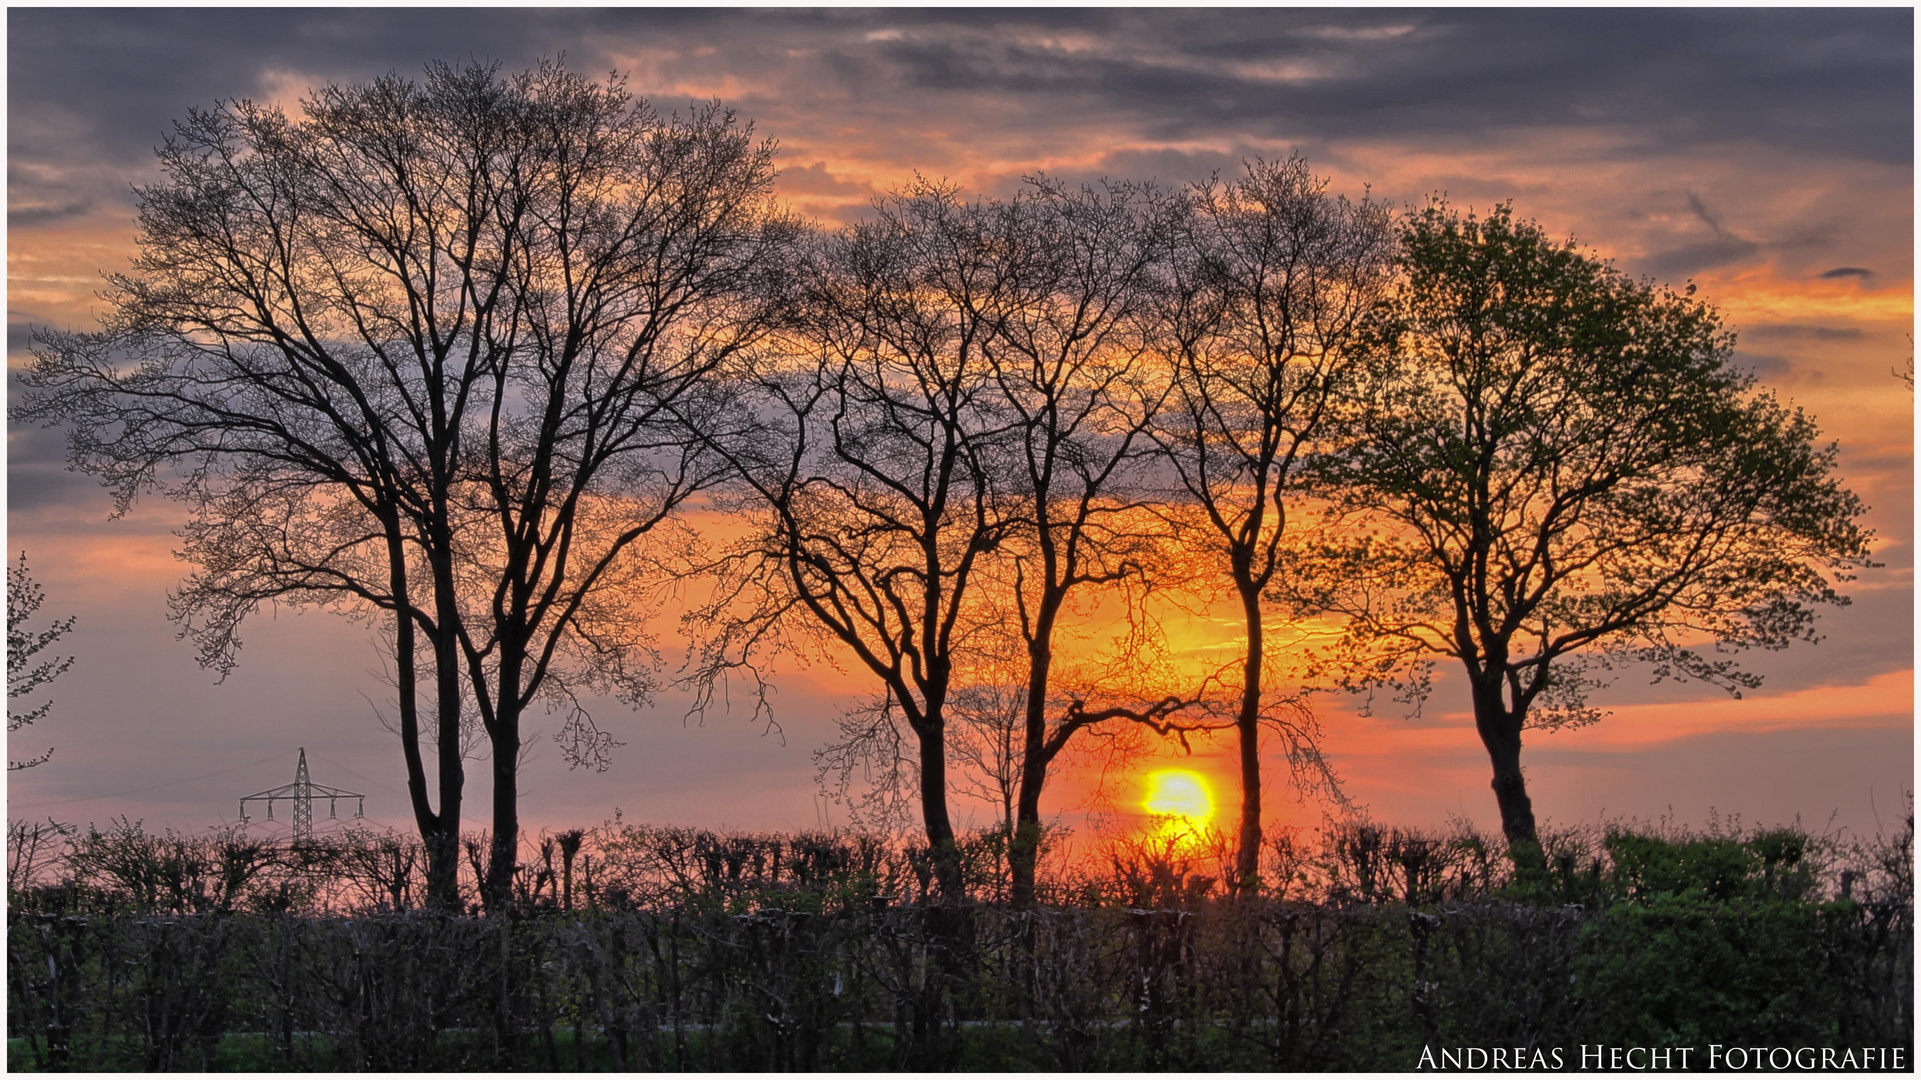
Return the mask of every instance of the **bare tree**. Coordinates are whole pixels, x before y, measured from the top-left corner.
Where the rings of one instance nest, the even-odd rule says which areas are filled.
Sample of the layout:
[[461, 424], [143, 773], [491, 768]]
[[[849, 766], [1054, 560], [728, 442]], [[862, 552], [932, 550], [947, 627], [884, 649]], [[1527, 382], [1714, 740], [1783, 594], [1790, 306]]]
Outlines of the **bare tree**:
[[1006, 470], [996, 458], [1005, 430], [983, 348], [1000, 295], [1011, 286], [1007, 267], [983, 241], [985, 205], [964, 203], [951, 187], [924, 182], [878, 201], [874, 218], [819, 240], [802, 271], [800, 309], [780, 349], [763, 358], [758, 414], [766, 423], [759, 439], [725, 444], [746, 494], [739, 509], [753, 524], [733, 554], [730, 585], [694, 617], [712, 631], [698, 674], [710, 688], [795, 633], [842, 651], [881, 683], [882, 710], [896, 710], [913, 735], [922, 820], [942, 894], [951, 901], [962, 897], [961, 866], [948, 804], [947, 726], [950, 697], [964, 678], [971, 640], [983, 633], [978, 596], [983, 565], [1014, 527], [1002, 490]]
[[1152, 353], [1158, 329], [1156, 304], [1178, 204], [1153, 187], [1118, 182], [1076, 189], [1039, 177], [1011, 201], [986, 205], [983, 219], [1012, 287], [995, 297], [994, 332], [983, 341], [1009, 422], [1020, 526], [1001, 548], [1002, 580], [1027, 659], [1021, 736], [1020, 779], [1009, 858], [1015, 904], [1032, 903], [1041, 826], [1040, 802], [1050, 766], [1076, 735], [1094, 723], [1124, 719], [1161, 719], [1181, 698], [1135, 710], [1119, 705], [1089, 710], [1083, 702], [1050, 716], [1058, 634], [1072, 602], [1091, 587], [1104, 591], [1147, 578], [1163, 528], [1148, 504], [1143, 458], [1154, 446], [1147, 432], [1170, 388]]
[[[159, 152], [167, 182], [140, 190], [140, 252], [132, 274], [109, 278], [107, 327], [100, 334], [41, 334], [22, 415], [69, 424], [73, 460], [105, 480], [123, 511], [143, 488], [158, 486], [190, 508], [183, 553], [199, 567], [170, 601], [208, 666], [225, 673], [235, 664], [243, 622], [263, 602], [315, 603], [390, 619], [400, 735], [412, 809], [427, 853], [429, 898], [440, 907], [457, 906], [457, 850], [463, 791], [454, 493], [469, 455], [470, 411], [486, 412], [492, 321], [503, 319], [527, 209], [506, 197], [513, 173], [534, 167], [511, 113], [533, 90], [531, 77], [504, 88], [490, 71], [432, 68], [424, 86], [390, 76], [363, 88], [326, 87], [303, 103], [303, 120], [245, 101], [190, 114]], [[421, 740], [423, 725], [435, 729], [437, 810]]]
[[[26, 556], [23, 551], [7, 573], [8, 735], [45, 717], [52, 708], [51, 699], [20, 712], [14, 711], [13, 700], [35, 694], [67, 671], [75, 661], [73, 656], [40, 656], [72, 630], [76, 618], [72, 616], [55, 620], [43, 630], [33, 630], [28, 625], [44, 603], [44, 591], [29, 573]], [[21, 770], [44, 764], [54, 751], [50, 748], [41, 754], [20, 760], [8, 759], [8, 771]]]
[[[970, 664], [970, 680], [951, 692], [947, 710], [947, 745], [950, 795], [986, 805], [993, 813], [993, 831], [1011, 840], [1021, 773], [1026, 692], [1023, 662], [995, 661], [986, 667]], [[873, 827], [887, 827], [912, 818], [905, 810], [919, 798], [914, 769], [910, 768], [912, 736], [891, 700], [883, 696], [857, 702], [838, 718], [839, 739], [815, 753], [824, 794], [846, 806], [853, 821]]]
[[[159, 153], [168, 181], [140, 191], [140, 255], [131, 274], [110, 278], [107, 327], [98, 334], [40, 334], [21, 418], [69, 422], [74, 462], [104, 478], [123, 511], [142, 489], [157, 486], [190, 507], [184, 554], [199, 566], [171, 602], [209, 667], [231, 668], [245, 618], [263, 602], [317, 603], [390, 622], [401, 743], [434, 904], [457, 905], [463, 703], [475, 704], [495, 746], [496, 843], [512, 842], [520, 710], [539, 693], [563, 688], [550, 665], [564, 647], [579, 646], [583, 674], [643, 689], [629, 662], [645, 644], [594, 605], [640, 573], [627, 549], [711, 474], [668, 438], [736, 333], [720, 312], [742, 283], [736, 248], [763, 242], [747, 223], [765, 199], [769, 156], [718, 106], [664, 119], [613, 84], [596, 84], [551, 65], [503, 79], [494, 67], [431, 65], [423, 83], [392, 77], [314, 92], [297, 118], [243, 101], [190, 115]], [[430, 795], [422, 730], [433, 732], [439, 806]], [[639, 511], [614, 505], [638, 490]]]
[[1571, 243], [1557, 243], [1503, 205], [1480, 219], [1436, 202], [1404, 223], [1398, 294], [1369, 335], [1368, 412], [1327, 465], [1326, 480], [1373, 533], [1350, 548], [1311, 603], [1348, 614], [1349, 685], [1398, 680], [1404, 690], [1425, 690], [1424, 658], [1449, 655], [1463, 664], [1505, 831], [1520, 857], [1539, 858], [1536, 826], [1519, 758], [1524, 730], [1593, 722], [1601, 715], [1584, 700], [1612, 661], [1651, 664], [1655, 678], [1697, 679], [1738, 693], [1761, 680], [1719, 653], [1815, 640], [1815, 605], [1847, 602], [1835, 586], [1868, 561], [1871, 534], [1857, 523], [1864, 504], [1835, 477], [1836, 448], [1820, 445], [1811, 419], [1783, 405], [1729, 363], [1733, 342], [1713, 308], [1693, 297], [1635, 282]]
[[[969, 681], [956, 686], [948, 697], [946, 738], [950, 795], [986, 804], [994, 813], [993, 830], [1011, 838], [1020, 775], [1025, 684], [1020, 678], [1025, 667], [1007, 658], [969, 663]], [[918, 801], [917, 771], [912, 767], [914, 738], [889, 696], [881, 695], [857, 700], [837, 717], [837, 740], [816, 751], [817, 778], [825, 796], [846, 808], [850, 820], [865, 827], [889, 830], [912, 821], [912, 808]], [[990, 639], [980, 644], [992, 650], [1000, 643]]]
[[544, 697], [569, 714], [561, 735], [571, 761], [605, 767], [609, 741], [577, 702], [576, 684], [615, 690], [637, 707], [649, 700], [659, 662], [646, 631], [647, 597], [675, 579], [690, 533], [662, 529], [690, 499], [719, 482], [727, 469], [702, 436], [725, 427], [739, 408], [728, 369], [770, 323], [777, 276], [797, 228], [772, 206], [773, 149], [717, 104], [667, 119], [632, 104], [619, 89], [573, 80], [536, 114], [546, 162], [517, 197], [535, 211], [513, 266], [514, 320], [499, 325], [484, 427], [474, 441], [486, 451], [469, 475], [459, 532], [467, 547], [459, 641], [493, 758], [493, 825], [487, 894], [495, 907], [507, 901], [518, 843], [516, 766], [525, 711]]
[[1179, 255], [1168, 337], [1176, 389], [1157, 430], [1194, 525], [1191, 540], [1231, 585], [1240, 606], [1245, 639], [1233, 725], [1238, 732], [1242, 796], [1236, 872], [1241, 888], [1256, 888], [1262, 832], [1260, 735], [1264, 725], [1285, 740], [1297, 783], [1325, 784], [1332, 778], [1315, 748], [1316, 731], [1298, 695], [1277, 694], [1272, 686], [1263, 596], [1283, 564], [1291, 513], [1308, 497], [1302, 459], [1329, 435], [1341, 394], [1357, 363], [1351, 347], [1358, 325], [1385, 293], [1392, 265], [1392, 235], [1384, 207], [1336, 198], [1299, 157], [1282, 162], [1251, 161], [1241, 178], [1224, 184], [1215, 179], [1195, 188]]
[[912, 767], [914, 737], [888, 693], [859, 698], [836, 717], [838, 739], [813, 751], [821, 796], [845, 808], [848, 821], [858, 827], [891, 834], [912, 826], [919, 801], [918, 770]]
[[[767, 385], [778, 421], [754, 459], [736, 455], [761, 505], [773, 511], [750, 549], [766, 583], [780, 564], [779, 588], [762, 585], [755, 617], [736, 620], [735, 655], [709, 672], [745, 662], [760, 630], [803, 608], [882, 678], [887, 692], [844, 715], [841, 740], [822, 752], [822, 778], [867, 769], [892, 784], [904, 726], [921, 760], [915, 783], [936, 849], [951, 832], [946, 806], [951, 763], [977, 770], [958, 781], [1002, 797], [1016, 903], [1031, 902], [1041, 824], [1039, 804], [1050, 766], [1078, 733], [1098, 724], [1129, 719], [1161, 725], [1194, 700], [1137, 696], [1092, 686], [1064, 696], [1056, 685], [1056, 637], [1075, 595], [1144, 580], [1163, 523], [1142, 500], [1147, 428], [1169, 385], [1154, 356], [1157, 287], [1177, 208], [1153, 188], [1127, 184], [1075, 189], [1038, 177], [1014, 199], [962, 202], [951, 188], [924, 183], [879, 204], [877, 218], [827, 242], [813, 276], [803, 330]], [[1010, 644], [1017, 656], [1018, 728], [1010, 731], [1004, 709]]]

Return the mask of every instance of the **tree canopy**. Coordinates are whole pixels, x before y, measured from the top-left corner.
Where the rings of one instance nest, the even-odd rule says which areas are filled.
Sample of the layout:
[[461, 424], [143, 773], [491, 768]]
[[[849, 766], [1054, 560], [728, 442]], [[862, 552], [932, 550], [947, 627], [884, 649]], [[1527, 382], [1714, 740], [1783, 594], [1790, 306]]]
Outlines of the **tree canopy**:
[[1157, 428], [1168, 466], [1178, 483], [1171, 500], [1192, 525], [1184, 535], [1237, 596], [1245, 639], [1234, 722], [1240, 744], [1242, 803], [1236, 876], [1242, 885], [1255, 885], [1262, 830], [1260, 734], [1264, 724], [1283, 738], [1296, 783], [1332, 789], [1332, 775], [1317, 750], [1318, 734], [1299, 697], [1274, 686], [1263, 596], [1284, 562], [1291, 512], [1314, 497], [1308, 465], [1330, 437], [1338, 437], [1342, 402], [1360, 366], [1354, 340], [1391, 281], [1393, 238], [1386, 206], [1334, 197], [1298, 156], [1282, 162], [1249, 162], [1243, 177], [1197, 185], [1174, 258], [1174, 282], [1166, 337], [1173, 393]]
[[1338, 574], [1295, 587], [1309, 603], [1347, 616], [1348, 684], [1419, 677], [1422, 657], [1452, 656], [1463, 664], [1508, 837], [1533, 842], [1536, 828], [1519, 761], [1523, 729], [1592, 722], [1599, 714], [1585, 699], [1606, 666], [1621, 660], [1651, 664], [1654, 677], [1701, 680], [1737, 692], [1759, 684], [1729, 653], [1815, 640], [1815, 608], [1847, 602], [1836, 586], [1868, 561], [1870, 534], [1858, 523], [1865, 506], [1835, 476], [1836, 454], [1805, 414], [1754, 388], [1754, 379], [1730, 362], [1734, 338], [1690, 287], [1679, 293], [1632, 280], [1570, 242], [1556, 242], [1502, 205], [1481, 219], [1437, 203], [1408, 218], [1401, 231], [1400, 282], [1368, 330], [1368, 368], [1345, 441], [1321, 463], [1324, 493], [1371, 531], [1344, 553]]

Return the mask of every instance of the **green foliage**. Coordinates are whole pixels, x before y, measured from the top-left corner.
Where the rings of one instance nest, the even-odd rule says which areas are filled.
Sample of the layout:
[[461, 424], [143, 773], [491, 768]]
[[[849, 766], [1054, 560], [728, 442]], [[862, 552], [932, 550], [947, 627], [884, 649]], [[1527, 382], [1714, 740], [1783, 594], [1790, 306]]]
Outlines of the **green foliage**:
[[1696, 866], [1707, 889], [1695, 884], [1680, 893], [1660, 893], [1647, 902], [1617, 905], [1586, 929], [1587, 941], [1577, 975], [1595, 998], [1610, 1004], [1593, 1019], [1604, 1041], [1617, 1045], [1673, 1046], [1704, 1045], [1708, 1042], [1831, 1046], [1842, 1040], [1841, 1024], [1832, 1007], [1819, 905], [1753, 897], [1709, 898], [1711, 890], [1734, 888], [1725, 860]]
[[1617, 896], [1645, 906], [1668, 899], [1718, 901], [1783, 899], [1794, 900], [1806, 896], [1814, 886], [1813, 876], [1804, 861], [1810, 838], [1790, 830], [1763, 831], [1748, 839], [1709, 837], [1674, 840], [1634, 832], [1610, 830], [1604, 843], [1613, 869], [1612, 884]]
[[1367, 357], [1341, 445], [1316, 459], [1318, 486], [1337, 507], [1335, 539], [1315, 545], [1275, 592], [1303, 614], [1336, 612], [1348, 620], [1329, 677], [1350, 690], [1386, 686], [1409, 702], [1425, 696], [1435, 657], [1461, 662], [1481, 736], [1491, 756], [1505, 834], [1515, 842], [1539, 839], [1521, 765], [1523, 731], [1592, 723], [1602, 715], [1586, 699], [1624, 661], [1644, 665], [1654, 679], [1700, 680], [1736, 693], [1759, 684], [1728, 653], [1815, 640], [1815, 609], [1847, 601], [1837, 588], [1871, 560], [1863, 504], [1836, 476], [1837, 452], [1804, 413], [1777, 400], [1731, 362], [1734, 337], [1690, 286], [1679, 292], [1635, 280], [1501, 205], [1479, 218], [1436, 201], [1402, 225], [1399, 288], [1378, 310], [1360, 347]]
[[1748, 1041], [1830, 1046], [1839, 1037], [1841, 1022], [1829, 1003], [1817, 999], [1828, 987], [1830, 941], [1823, 929], [1847, 908], [1813, 901], [1817, 883], [1809, 856], [1814, 840], [1797, 830], [1760, 830], [1748, 836], [1706, 834], [1679, 838], [1613, 828], [1605, 834], [1606, 871], [1595, 877], [1607, 904], [1583, 930], [1588, 942], [1576, 970], [1580, 981], [1613, 1006], [1593, 1018], [1604, 1040], [1618, 1045], [1685, 1046]]

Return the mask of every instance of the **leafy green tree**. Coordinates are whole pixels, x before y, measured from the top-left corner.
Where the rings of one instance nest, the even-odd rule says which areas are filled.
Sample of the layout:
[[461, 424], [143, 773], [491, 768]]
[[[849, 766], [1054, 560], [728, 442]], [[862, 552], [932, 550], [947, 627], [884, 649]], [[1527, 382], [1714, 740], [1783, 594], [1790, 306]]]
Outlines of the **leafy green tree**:
[[1478, 732], [1489, 756], [1505, 834], [1524, 849], [1538, 840], [1520, 757], [1524, 730], [1593, 722], [1601, 715], [1585, 701], [1613, 662], [1650, 664], [1655, 680], [1693, 678], [1739, 693], [1760, 683], [1727, 653], [1815, 640], [1815, 606], [1848, 602], [1835, 586], [1868, 561], [1871, 534], [1857, 522], [1865, 506], [1835, 476], [1836, 447], [1818, 444], [1815, 424], [1728, 363], [1734, 341], [1714, 309], [1693, 296], [1634, 281], [1570, 242], [1556, 242], [1503, 205], [1481, 219], [1437, 202], [1402, 227], [1401, 285], [1366, 341], [1369, 366], [1352, 438], [1324, 463], [1329, 490], [1372, 531], [1344, 551], [1350, 573], [1342, 587], [1292, 585], [1297, 597], [1346, 614], [1347, 685], [1388, 683], [1417, 696], [1425, 691], [1429, 658], [1454, 657], [1466, 673]]

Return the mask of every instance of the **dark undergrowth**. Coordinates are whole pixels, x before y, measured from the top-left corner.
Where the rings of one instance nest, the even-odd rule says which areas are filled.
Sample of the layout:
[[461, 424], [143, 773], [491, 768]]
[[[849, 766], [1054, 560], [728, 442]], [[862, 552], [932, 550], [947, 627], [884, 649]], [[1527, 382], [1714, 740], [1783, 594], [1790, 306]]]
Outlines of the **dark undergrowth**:
[[1540, 858], [1517, 859], [1469, 830], [1434, 836], [1348, 824], [1272, 842], [1260, 893], [1226, 893], [1212, 852], [1124, 845], [1053, 861], [1045, 904], [1010, 909], [996, 837], [969, 845], [971, 897], [947, 904], [930, 895], [926, 859], [909, 846], [861, 835], [739, 836], [619, 825], [543, 838], [531, 852], [512, 912], [419, 911], [419, 854], [401, 837], [355, 832], [292, 848], [226, 833], [154, 836], [132, 823], [65, 837], [15, 828], [9, 910], [8, 1067], [15, 1070], [1285, 1070], [1412, 1069], [1425, 1047], [1900, 1046], [1912, 1053], [1912, 818], [1902, 833], [1855, 844], [1792, 830], [1618, 828], [1550, 837]]

